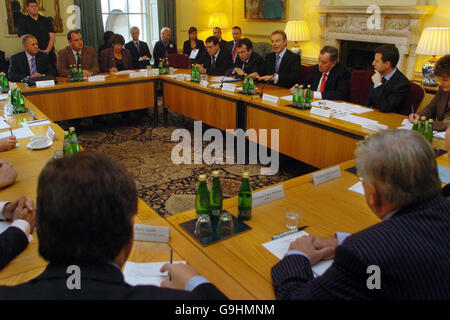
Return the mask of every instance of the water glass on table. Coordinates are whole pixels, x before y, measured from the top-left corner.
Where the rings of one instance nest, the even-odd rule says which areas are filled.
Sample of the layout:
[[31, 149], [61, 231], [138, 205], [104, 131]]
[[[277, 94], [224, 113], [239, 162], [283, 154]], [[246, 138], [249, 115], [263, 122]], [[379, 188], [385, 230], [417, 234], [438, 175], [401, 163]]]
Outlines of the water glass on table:
[[198, 238], [202, 238], [207, 237], [211, 235], [212, 231], [210, 216], [205, 214], [198, 216], [197, 221], [195, 226], [194, 235]]
[[290, 206], [288, 207], [284, 207], [283, 209], [285, 216], [285, 223], [287, 228], [292, 230], [297, 228], [299, 224], [301, 215], [301, 209], [297, 207]]
[[220, 216], [219, 221], [217, 227], [217, 234], [220, 235], [225, 236], [232, 235], [234, 231], [234, 226], [232, 216], [227, 212], [223, 212]]

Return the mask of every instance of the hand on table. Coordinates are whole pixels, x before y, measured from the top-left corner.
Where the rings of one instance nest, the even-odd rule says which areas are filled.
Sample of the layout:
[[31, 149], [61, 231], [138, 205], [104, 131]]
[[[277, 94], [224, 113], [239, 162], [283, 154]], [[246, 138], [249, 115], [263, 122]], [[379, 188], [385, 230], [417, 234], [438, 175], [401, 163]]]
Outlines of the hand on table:
[[414, 113], [411, 113], [408, 118], [411, 123], [414, 123], [415, 120], [420, 120], [420, 116]]
[[2, 161], [0, 167], [0, 189], [6, 187], [10, 185], [16, 180], [17, 176], [17, 174], [13, 167], [13, 166], [6, 162]]
[[8, 151], [15, 148], [16, 146], [17, 141], [15, 136], [10, 136], [0, 139], [0, 152], [7, 151]]
[[320, 247], [320, 249], [316, 248], [315, 244], [316, 238], [312, 235], [308, 235], [297, 239], [289, 245], [289, 250], [295, 250], [300, 251], [306, 254], [310, 259], [311, 265], [315, 265], [319, 261], [328, 259], [334, 256], [334, 248], [331, 246], [326, 246]]
[[163, 272], [168, 271], [171, 277], [171, 280], [166, 280], [161, 283], [161, 287], [169, 288], [174, 289], [185, 290], [186, 285], [189, 280], [193, 277], [198, 275], [198, 272], [192, 267], [188, 265], [184, 264], [165, 264], [160, 271]]

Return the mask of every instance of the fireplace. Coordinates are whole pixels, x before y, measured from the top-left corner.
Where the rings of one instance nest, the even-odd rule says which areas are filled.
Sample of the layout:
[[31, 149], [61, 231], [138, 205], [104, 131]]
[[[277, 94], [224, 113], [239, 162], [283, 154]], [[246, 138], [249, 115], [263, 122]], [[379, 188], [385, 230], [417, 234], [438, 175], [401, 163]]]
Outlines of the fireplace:
[[340, 41], [339, 60], [342, 65], [347, 68], [350, 72], [356, 70], [362, 70], [373, 71], [372, 63], [374, 59], [374, 50], [384, 44], [380, 43], [369, 42], [351, 41], [343, 40]]

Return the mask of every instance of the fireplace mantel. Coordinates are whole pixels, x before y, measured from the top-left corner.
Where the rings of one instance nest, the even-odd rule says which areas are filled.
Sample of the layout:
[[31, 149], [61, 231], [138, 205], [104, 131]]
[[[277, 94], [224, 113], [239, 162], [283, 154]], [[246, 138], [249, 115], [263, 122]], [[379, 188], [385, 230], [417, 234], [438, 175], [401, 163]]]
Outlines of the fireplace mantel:
[[321, 15], [319, 21], [321, 28], [321, 46], [330, 45], [340, 48], [339, 42], [343, 40], [395, 44], [399, 50], [400, 54], [400, 59], [398, 67], [409, 79], [412, 79], [416, 57], [415, 51], [423, 28], [423, 21], [426, 16], [432, 14], [436, 6], [432, 5], [422, 6], [380, 6], [381, 11], [380, 18], [380, 29], [369, 29], [367, 25], [367, 21], [372, 14], [367, 13], [368, 6], [347, 6], [333, 5], [325, 6], [321, 6], [315, 7], [315, 11]]

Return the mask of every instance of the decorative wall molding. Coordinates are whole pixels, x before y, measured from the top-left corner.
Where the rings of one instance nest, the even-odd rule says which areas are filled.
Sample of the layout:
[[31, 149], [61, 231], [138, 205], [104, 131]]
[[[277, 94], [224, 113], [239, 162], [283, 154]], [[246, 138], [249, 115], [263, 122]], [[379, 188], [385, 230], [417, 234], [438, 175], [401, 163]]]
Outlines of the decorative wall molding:
[[381, 6], [381, 25], [379, 29], [370, 30], [367, 26], [368, 18], [372, 15], [366, 13], [368, 6], [337, 6], [332, 5], [315, 7], [315, 11], [320, 13], [319, 23], [321, 28], [321, 46], [330, 45], [340, 48], [340, 40], [395, 44], [399, 50], [400, 54], [399, 68], [409, 79], [413, 79], [416, 56], [415, 52], [423, 27], [423, 21], [426, 16], [432, 14], [436, 6]]

